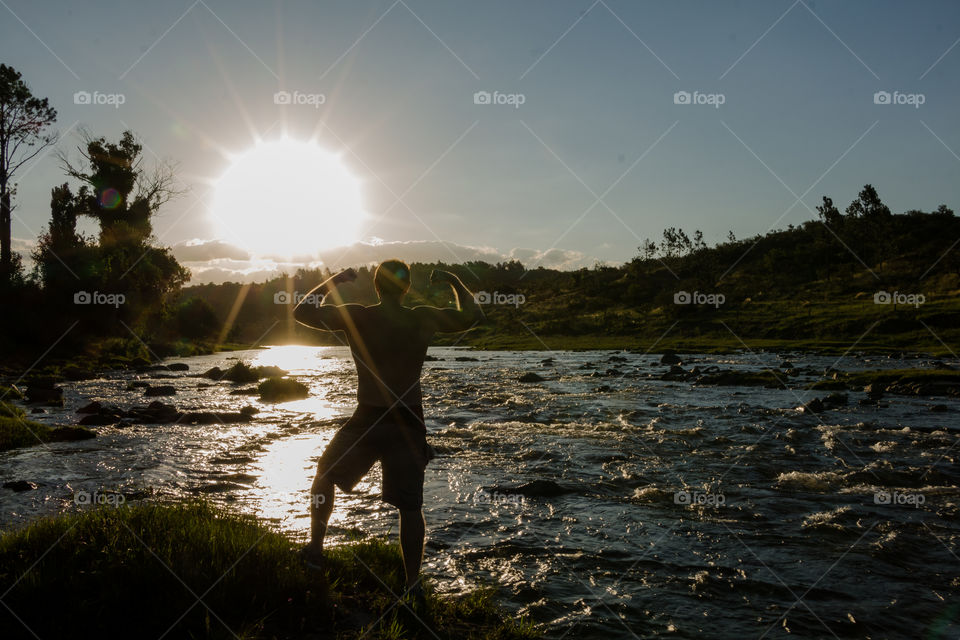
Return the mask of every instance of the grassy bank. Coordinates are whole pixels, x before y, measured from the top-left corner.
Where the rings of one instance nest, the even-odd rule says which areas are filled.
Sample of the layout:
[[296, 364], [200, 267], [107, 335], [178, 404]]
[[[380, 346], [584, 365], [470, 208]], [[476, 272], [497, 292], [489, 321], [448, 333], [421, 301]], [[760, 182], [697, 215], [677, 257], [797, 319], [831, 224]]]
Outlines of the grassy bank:
[[375, 539], [329, 549], [326, 569], [322, 574], [305, 569], [300, 563], [292, 540], [252, 518], [228, 513], [204, 503], [142, 503], [134, 506], [104, 507], [42, 520], [0, 537], [0, 590], [9, 609], [0, 610], [5, 637], [154, 637], [271, 638], [453, 638], [538, 638], [533, 629], [505, 617], [494, 603], [492, 590], [480, 590], [460, 600], [433, 596], [427, 583], [427, 610], [415, 616], [404, 606], [396, 606], [395, 594], [402, 594], [403, 572], [398, 548]]
[[5, 401], [0, 401], [0, 451], [46, 443], [89, 439], [95, 437], [95, 433], [82, 427], [59, 427], [55, 428], [27, 419], [22, 408]]

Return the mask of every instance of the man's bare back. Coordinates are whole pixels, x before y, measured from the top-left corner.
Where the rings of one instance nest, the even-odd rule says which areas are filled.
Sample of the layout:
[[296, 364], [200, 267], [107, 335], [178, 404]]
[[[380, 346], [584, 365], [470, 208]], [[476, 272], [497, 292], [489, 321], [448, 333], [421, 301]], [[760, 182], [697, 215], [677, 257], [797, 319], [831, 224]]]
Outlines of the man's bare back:
[[[312, 559], [321, 557], [324, 535], [333, 508], [335, 485], [349, 492], [376, 461], [380, 461], [382, 470], [381, 499], [396, 506], [400, 512], [400, 536], [408, 589], [416, 590], [422, 557], [425, 528], [422, 514], [424, 470], [433, 454], [425, 439], [420, 376], [429, 343], [434, 333], [466, 331], [484, 317], [471, 294], [455, 274], [437, 270], [431, 274], [431, 283], [447, 283], [452, 287], [456, 306], [452, 309], [427, 306], [405, 307], [401, 302], [410, 285], [409, 267], [400, 261], [386, 261], [377, 268], [375, 282], [380, 301], [378, 305], [328, 304], [328, 297], [338, 298], [336, 287], [357, 277], [351, 269], [333, 276], [310, 292], [324, 294], [320, 305], [300, 304], [295, 310], [295, 318], [301, 323], [320, 330], [345, 333], [358, 371], [358, 408], [328, 444], [320, 460], [311, 493], [312, 538], [307, 550]], [[317, 295], [308, 295], [304, 300], [317, 300]]]

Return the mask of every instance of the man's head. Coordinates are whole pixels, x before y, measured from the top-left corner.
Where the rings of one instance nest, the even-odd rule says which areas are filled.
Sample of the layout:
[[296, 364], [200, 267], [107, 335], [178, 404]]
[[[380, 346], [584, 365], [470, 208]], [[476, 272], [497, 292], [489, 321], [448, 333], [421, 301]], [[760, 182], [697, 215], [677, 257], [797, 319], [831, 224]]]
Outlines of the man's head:
[[410, 268], [405, 262], [398, 260], [388, 260], [381, 263], [376, 270], [374, 280], [375, 287], [380, 298], [401, 298], [410, 288]]

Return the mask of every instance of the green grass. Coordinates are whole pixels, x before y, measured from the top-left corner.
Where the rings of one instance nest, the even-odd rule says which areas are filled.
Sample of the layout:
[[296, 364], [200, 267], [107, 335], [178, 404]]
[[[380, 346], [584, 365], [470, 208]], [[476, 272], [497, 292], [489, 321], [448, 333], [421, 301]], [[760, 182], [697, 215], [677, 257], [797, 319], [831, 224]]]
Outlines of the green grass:
[[[325, 576], [306, 571], [298, 561], [297, 547], [288, 537], [251, 517], [234, 514], [201, 502], [182, 503], [140, 503], [131, 506], [101, 507], [41, 520], [0, 537], [0, 587], [5, 603], [39, 637], [153, 637], [194, 638], [289, 638], [310, 637], [355, 638], [369, 631], [365, 638], [447, 638], [539, 638], [529, 624], [515, 622], [498, 610], [491, 590], [480, 590], [462, 599], [437, 598], [427, 585], [428, 609], [421, 617], [432, 629], [432, 634], [404, 607], [396, 606], [392, 592], [401, 593], [403, 571], [398, 547], [374, 539], [329, 549]], [[34, 637], [6, 609], [0, 611], [5, 638]]]
[[822, 389], [860, 388], [872, 384], [885, 384], [898, 382], [905, 383], [915, 383], [948, 382], [960, 384], [960, 371], [944, 369], [886, 369], [839, 373], [835, 380], [818, 381], [809, 388]]
[[[743, 301], [732, 299], [719, 308], [671, 307], [608, 307], [600, 311], [589, 309], [573, 311], [564, 307], [569, 301], [562, 298], [540, 298], [533, 294], [518, 312], [493, 309], [488, 314], [490, 322], [464, 335], [440, 338], [435, 344], [455, 344], [483, 349], [539, 350], [624, 349], [656, 353], [670, 348], [678, 352], [725, 353], [741, 350], [799, 351], [843, 355], [851, 349], [871, 353], [894, 354], [905, 351], [947, 356], [960, 347], [960, 303], [955, 296], [929, 296], [927, 303], [919, 308], [874, 304], [872, 294], [836, 294], [825, 300], [821, 294], [796, 299]], [[559, 330], [558, 318], [577, 330], [571, 331]]]
[[61, 427], [53, 428], [26, 418], [23, 409], [6, 401], [0, 401], [0, 451], [36, 445], [51, 442], [82, 440], [96, 437], [94, 432], [82, 427]]

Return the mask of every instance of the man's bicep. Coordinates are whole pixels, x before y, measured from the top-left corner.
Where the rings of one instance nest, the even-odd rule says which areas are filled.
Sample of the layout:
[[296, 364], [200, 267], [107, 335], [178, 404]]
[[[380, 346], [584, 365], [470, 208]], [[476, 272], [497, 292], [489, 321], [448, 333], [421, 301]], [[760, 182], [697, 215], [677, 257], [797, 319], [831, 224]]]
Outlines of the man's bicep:
[[417, 308], [429, 324], [431, 329], [438, 332], [460, 332], [471, 328], [475, 323], [461, 311], [453, 308], [441, 308], [424, 306]]
[[297, 308], [295, 312], [295, 317], [298, 322], [319, 330], [333, 331], [346, 330], [352, 325], [356, 310], [362, 305], [350, 304], [343, 305], [304, 305]]

